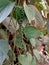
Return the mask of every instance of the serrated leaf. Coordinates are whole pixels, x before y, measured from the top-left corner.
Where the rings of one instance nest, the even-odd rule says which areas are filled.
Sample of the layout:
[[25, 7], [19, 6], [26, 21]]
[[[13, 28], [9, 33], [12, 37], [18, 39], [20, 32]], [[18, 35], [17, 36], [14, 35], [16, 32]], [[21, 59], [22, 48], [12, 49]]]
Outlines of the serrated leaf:
[[42, 17], [40, 13], [36, 7], [32, 5], [26, 5], [25, 1], [24, 4], [24, 9], [27, 17], [30, 23], [33, 19], [34, 18], [35, 18], [37, 23], [39, 24], [37, 25], [44, 26], [43, 18]]
[[27, 38], [29, 39], [34, 38], [38, 38], [41, 34], [41, 32], [33, 26], [26, 26], [24, 29], [24, 33]]
[[19, 55], [18, 58], [19, 62], [23, 65], [37, 65], [36, 60], [37, 59], [28, 52], [24, 55]]
[[6, 40], [1, 39], [0, 42], [0, 65], [2, 65], [3, 62], [7, 56], [7, 55], [9, 48], [8, 41]]
[[[0, 15], [0, 23], [10, 14], [15, 4], [14, 2], [12, 3], [13, 2], [10, 3], [5, 7], [1, 10]], [[3, 0], [3, 1], [4, 1], [5, 0]]]

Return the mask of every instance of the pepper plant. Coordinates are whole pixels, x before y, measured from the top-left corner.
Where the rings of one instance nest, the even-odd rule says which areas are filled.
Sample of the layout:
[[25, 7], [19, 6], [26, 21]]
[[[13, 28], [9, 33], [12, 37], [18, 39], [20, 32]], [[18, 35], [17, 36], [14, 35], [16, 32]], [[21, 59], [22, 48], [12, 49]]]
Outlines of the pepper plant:
[[44, 64], [45, 62], [46, 64], [47, 65], [49, 65], [49, 53], [48, 49], [49, 51], [48, 45], [49, 47], [49, 21], [48, 23], [49, 19], [49, 8], [48, 10], [49, 5], [47, 0], [33, 0], [35, 1], [31, 0], [22, 0], [24, 1], [20, 0], [0, 0], [0, 65], [43, 65], [41, 64], [46, 65]]

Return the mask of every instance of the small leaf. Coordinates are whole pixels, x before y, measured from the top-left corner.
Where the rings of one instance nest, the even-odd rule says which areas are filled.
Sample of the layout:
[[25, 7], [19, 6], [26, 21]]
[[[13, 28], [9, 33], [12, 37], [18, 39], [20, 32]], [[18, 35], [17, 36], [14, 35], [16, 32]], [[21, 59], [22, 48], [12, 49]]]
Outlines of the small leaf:
[[36, 39], [32, 38], [30, 40], [31, 45], [34, 47], [36, 46]]
[[22, 37], [19, 33], [17, 36], [18, 37], [14, 39], [14, 42], [17, 47], [22, 49], [23, 47], [26, 51], [26, 45], [24, 41], [23, 42]]
[[37, 59], [28, 52], [24, 55], [19, 55], [18, 58], [19, 62], [23, 65], [37, 65], [36, 60]]
[[33, 47], [37, 47], [35, 46], [43, 43], [37, 39], [32, 38], [31, 37], [30, 42]]
[[19, 21], [21, 21], [19, 20], [23, 21], [27, 18], [24, 11], [23, 7], [19, 6], [17, 6], [13, 11], [13, 17]]
[[29, 39], [34, 38], [38, 38], [41, 34], [41, 32], [33, 26], [26, 26], [24, 29], [24, 33], [27, 38]]

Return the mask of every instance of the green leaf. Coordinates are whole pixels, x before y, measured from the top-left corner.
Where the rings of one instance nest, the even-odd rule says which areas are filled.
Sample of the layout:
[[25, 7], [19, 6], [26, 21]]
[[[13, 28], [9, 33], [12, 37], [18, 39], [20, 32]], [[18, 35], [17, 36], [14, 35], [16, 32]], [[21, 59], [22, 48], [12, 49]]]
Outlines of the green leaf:
[[24, 33], [27, 38], [29, 39], [34, 38], [38, 38], [41, 34], [41, 32], [33, 26], [26, 26], [24, 29]]
[[27, 50], [26, 49], [26, 45], [24, 41], [23, 42], [21, 34], [18, 34], [16, 38], [14, 40], [15, 45], [19, 48]]
[[17, 6], [13, 11], [13, 17], [19, 21], [23, 21], [27, 18], [26, 17], [23, 7], [19, 6]]
[[[10, 14], [15, 4], [14, 2], [9, 2], [9, 4], [7, 4], [2, 10], [1, 8], [0, 15], [0, 23]], [[5, 1], [5, 2], [3, 1], [5, 0], [2, 0], [4, 3], [6, 3], [6, 0]], [[2, 8], [3, 6], [0, 5]], [[2, 2], [1, 1], [1, 3], [2, 3]], [[7, 1], [7, 3], [8, 3], [8, 2]]]
[[1, 39], [0, 42], [0, 65], [2, 65], [3, 62], [7, 56], [7, 54], [9, 50], [9, 45], [7, 40], [5, 40]]
[[34, 47], [36, 47], [36, 39], [32, 38], [30, 40], [31, 45]]
[[42, 17], [40, 13], [36, 7], [32, 5], [26, 5], [25, 1], [24, 4], [24, 9], [27, 17], [30, 23], [33, 19], [34, 18], [35, 18], [37, 23], [39, 24], [37, 25], [44, 26], [43, 18]]
[[37, 65], [36, 60], [37, 59], [28, 52], [24, 55], [19, 55], [18, 58], [19, 62], [23, 65]]

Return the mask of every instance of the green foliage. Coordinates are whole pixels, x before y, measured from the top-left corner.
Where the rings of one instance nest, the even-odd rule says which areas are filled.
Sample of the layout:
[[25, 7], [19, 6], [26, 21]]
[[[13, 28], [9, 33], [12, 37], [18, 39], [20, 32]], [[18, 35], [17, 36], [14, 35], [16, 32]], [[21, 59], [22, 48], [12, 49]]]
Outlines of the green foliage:
[[21, 34], [18, 34], [16, 38], [14, 40], [15, 45], [19, 48], [27, 50], [26, 49], [26, 45], [22, 38]]
[[25, 65], [37, 65], [36, 60], [37, 59], [28, 52], [24, 55], [20, 55], [19, 54], [18, 59], [20, 63], [20, 64]]
[[29, 39], [34, 38], [38, 38], [41, 34], [41, 32], [33, 26], [26, 26], [24, 29], [24, 33], [28, 40]]
[[30, 42], [33, 48], [34, 46], [34, 48], [38, 45], [43, 43], [37, 39], [33, 38], [32, 39], [31, 37]]
[[20, 21], [24, 21], [26, 18], [26, 16], [24, 10], [22, 6], [16, 6], [18, 7], [14, 8], [13, 12], [13, 16], [16, 20]]
[[[29, 21], [30, 23], [33, 19], [34, 17], [39, 26], [44, 26], [43, 18], [42, 17], [40, 13], [36, 7], [32, 5], [26, 5], [25, 1], [24, 3], [23, 7], [24, 5], [24, 10]], [[28, 13], [29, 13], [29, 14], [28, 15]]]
[[[19, 2], [18, 5], [17, 5], [16, 6], [17, 2], [14, 0], [0, 0], [0, 24], [11, 12], [11, 15], [9, 16], [11, 19], [14, 18], [15, 18], [17, 24], [18, 22], [19, 26], [19, 29], [14, 31], [17, 31], [15, 32], [12, 34], [11, 33], [12, 40], [9, 40], [9, 41], [11, 44], [10, 45], [12, 49], [12, 51], [8, 49], [10, 49], [9, 46], [7, 39], [8, 37], [6, 35], [5, 30], [4, 32], [1, 28], [0, 31], [0, 36], [1, 34], [0, 38], [2, 36], [3, 39], [0, 40], [0, 65], [2, 65], [2, 64], [5, 65], [14, 65], [15, 57], [16, 54], [18, 54], [16, 57], [17, 60], [18, 58], [18, 65], [20, 64], [21, 65], [37, 65], [37, 63], [42, 61], [43, 59], [42, 60], [39, 52], [37, 49], [37, 46], [45, 42], [45, 43], [49, 43], [49, 37], [47, 36], [44, 35], [49, 33], [47, 33], [47, 30], [49, 31], [49, 24], [48, 22], [46, 27], [44, 27], [44, 21], [42, 17], [40, 12], [38, 10], [34, 5], [38, 5], [40, 9], [41, 10], [45, 11], [45, 10], [42, 4], [40, 4], [41, 0], [34, 0], [30, 1], [33, 2], [33, 5], [27, 5], [25, 1], [23, 5], [24, 6], [20, 6], [19, 3], [20, 4]], [[14, 24], [13, 21], [12, 19], [12, 22], [11, 21], [10, 19], [10, 21], [11, 23], [8, 24], [10, 24], [11, 27], [11, 25], [14, 26]], [[35, 22], [35, 25], [32, 25], [31, 27], [31, 25], [33, 21]], [[38, 24], [40, 28], [41, 26], [41, 29], [40, 30], [36, 29], [38, 28]], [[25, 25], [23, 29], [22, 24]], [[46, 31], [44, 28], [48, 28], [47, 29]], [[15, 53], [15, 49], [17, 47], [16, 51]], [[15, 1], [15, 2], [11, 2], [11, 1]], [[8, 59], [6, 59], [7, 57], [8, 55]], [[5, 59], [6, 60], [5, 63], [4, 61]], [[20, 1], [21, 0], [17, 1], [20, 2]], [[12, 27], [9, 28], [12, 29]], [[12, 44], [13, 42], [14, 44], [15, 45]], [[16, 4], [14, 3], [16, 2]], [[12, 10], [13, 8], [13, 12]], [[35, 20], [33, 20], [34, 18]], [[44, 38], [44, 42], [43, 40]], [[20, 54], [19, 52], [20, 50]], [[4, 64], [2, 63], [4, 62], [4, 63]], [[41, 34], [42, 32], [42, 35]], [[42, 36], [43, 35], [43, 38]], [[41, 40], [40, 38], [41, 37]], [[6, 40], [3, 40], [4, 39]], [[13, 23], [12, 25], [11, 22], [12, 24]]]

